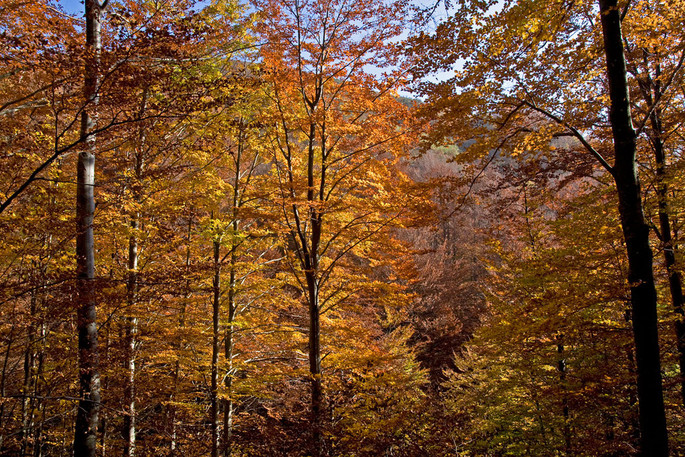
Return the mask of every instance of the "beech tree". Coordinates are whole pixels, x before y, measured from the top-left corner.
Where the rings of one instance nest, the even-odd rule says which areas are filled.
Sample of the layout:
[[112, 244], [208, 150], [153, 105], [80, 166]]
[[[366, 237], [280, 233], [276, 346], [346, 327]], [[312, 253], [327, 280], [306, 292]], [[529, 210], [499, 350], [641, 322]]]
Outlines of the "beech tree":
[[95, 457], [100, 399], [100, 381], [95, 288], [95, 258], [93, 228], [93, 220], [95, 208], [94, 192], [95, 182], [95, 159], [97, 148], [96, 137], [91, 133], [97, 122], [97, 107], [100, 78], [101, 27], [100, 22], [106, 3], [102, 4], [96, 0], [87, 0], [85, 4], [86, 30], [86, 54], [84, 74], [84, 96], [87, 106], [82, 112], [80, 136], [85, 149], [79, 153], [76, 196], [77, 235], [76, 240], [76, 273], [78, 285], [77, 323], [79, 346], [79, 373], [80, 389], [74, 440], [74, 455], [81, 457]]
[[[496, 12], [488, 12], [489, 5], [462, 3], [456, 16], [439, 26], [437, 34], [430, 39], [421, 36], [416, 43], [430, 43], [428, 55], [436, 60], [425, 65], [449, 67], [460, 58], [466, 59], [454, 78], [435, 85], [432, 95], [444, 126], [453, 130], [447, 135], [454, 139], [465, 128], [474, 129], [463, 138], [482, 138], [467, 154], [490, 152], [484, 163], [504, 148], [513, 147], [521, 151], [550, 151], [552, 137], [569, 136], [614, 180], [629, 264], [627, 280], [631, 291], [631, 303], [636, 351], [641, 419], [642, 451], [647, 455], [667, 455], [667, 438], [661, 379], [659, 345], [657, 330], [657, 303], [648, 226], [645, 221], [641, 200], [642, 196], [637, 178], [635, 137], [629, 100], [620, 16], [631, 15], [630, 7], [621, 8], [616, 4], [543, 6], [533, 2], [516, 2]], [[475, 108], [477, 112], [469, 116], [474, 122], [464, 124], [459, 114]], [[601, 124], [606, 112], [612, 135]], [[581, 63], [584, 75], [579, 78], [576, 69]], [[603, 80], [609, 86], [608, 94], [602, 87]], [[445, 128], [436, 129], [436, 134], [445, 134]], [[486, 29], [497, 30], [493, 34], [482, 33]], [[587, 95], [605, 93], [605, 98]], [[606, 158], [614, 155], [613, 166]]]
[[624, 27], [632, 38], [626, 47], [627, 71], [637, 87], [631, 91], [631, 107], [643, 120], [636, 130], [644, 132], [644, 139], [638, 138], [638, 151], [642, 148], [652, 151], [653, 163], [650, 180], [645, 183], [647, 193], [653, 187], [658, 225], [653, 228], [660, 242], [659, 247], [662, 251], [675, 318], [674, 326], [681, 378], [681, 401], [685, 404], [685, 332], [683, 304], [682, 279], [677, 263], [678, 240], [676, 223], [678, 216], [673, 212], [674, 201], [679, 188], [671, 177], [673, 168], [678, 162], [676, 152], [679, 142], [672, 136], [676, 128], [673, 123], [680, 119], [678, 95], [674, 88], [682, 87], [681, 70], [685, 57], [682, 47], [682, 34], [679, 8], [659, 3], [652, 5], [641, 2], [635, 6], [635, 11], [624, 22]]
[[[437, 35], [412, 38], [416, 60], [404, 53], [402, 38], [413, 32], [408, 1], [255, 0], [244, 6], [232, 1], [86, 0], [84, 19], [67, 15], [58, 4], [0, 1], [0, 236], [0, 454], [42, 457], [58, 455], [311, 456], [575, 455], [662, 455], [682, 449], [681, 379], [677, 377], [681, 334], [655, 330], [681, 320], [679, 234], [682, 217], [682, 32], [681, 3], [567, 3], [464, 1], [451, 5], [458, 15], [437, 26]], [[423, 84], [425, 101], [402, 97], [411, 63], [417, 76], [448, 68], [453, 77]], [[664, 249], [664, 270], [654, 277], [650, 261], [655, 245]], [[658, 308], [656, 300], [670, 292], [672, 305]]]
[[257, 6], [264, 11], [264, 20], [259, 29], [267, 41], [261, 50], [269, 79], [274, 115], [271, 120], [270, 140], [275, 174], [278, 179], [278, 203], [288, 264], [308, 310], [308, 355], [311, 392], [311, 451], [313, 455], [324, 455], [329, 453], [324, 442], [324, 401], [322, 371], [322, 314], [328, 310], [342, 306], [354, 292], [344, 279], [336, 279], [336, 272], [341, 261], [393, 224], [404, 210], [401, 203], [388, 207], [393, 185], [388, 166], [402, 151], [414, 126], [394, 92], [401, 75], [388, 75], [386, 80], [379, 80], [365, 72], [366, 65], [382, 66], [394, 62], [393, 48], [385, 44], [400, 34], [404, 9], [401, 3], [382, 4], [374, 2], [298, 2], [256, 2]]

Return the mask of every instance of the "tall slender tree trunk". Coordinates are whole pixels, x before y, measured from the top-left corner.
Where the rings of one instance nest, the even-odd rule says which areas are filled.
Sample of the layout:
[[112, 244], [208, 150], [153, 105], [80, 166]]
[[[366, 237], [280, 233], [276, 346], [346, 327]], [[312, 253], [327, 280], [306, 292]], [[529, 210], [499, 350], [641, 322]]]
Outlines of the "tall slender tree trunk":
[[127, 359], [127, 369], [128, 377], [125, 391], [126, 403], [126, 414], [124, 417], [124, 445], [123, 456], [128, 457], [135, 455], [136, 437], [136, 422], [135, 383], [135, 358], [137, 327], [138, 325], [136, 317], [130, 316], [127, 319], [126, 337]]
[[86, 32], [86, 53], [84, 95], [86, 105], [82, 113], [80, 133], [84, 149], [79, 153], [77, 169], [77, 202], [76, 206], [77, 226], [76, 248], [77, 316], [79, 359], [79, 378], [80, 388], [73, 449], [75, 457], [95, 457], [97, 440], [98, 416], [100, 405], [100, 382], [96, 316], [95, 275], [93, 221], [95, 204], [94, 199], [94, 171], [96, 147], [95, 137], [92, 133], [96, 122], [96, 111], [98, 99], [98, 71], [101, 42], [100, 32], [101, 6], [97, 0], [85, 0]]
[[649, 243], [649, 230], [644, 218], [636, 166], [636, 135], [632, 122], [627, 81], [627, 75], [622, 36], [620, 12], [616, 0], [599, 0], [611, 104], [610, 119], [614, 141], [615, 163], [613, 172], [619, 200], [619, 211], [628, 257], [629, 267], [628, 278], [630, 286], [633, 330], [635, 342], [642, 457], [666, 457], [668, 453], [668, 441], [662, 387], [657, 321], [657, 298], [653, 274], [652, 253]]
[[[139, 284], [139, 274], [138, 270], [139, 258], [139, 251], [138, 232], [140, 228], [140, 213], [135, 209], [130, 215], [130, 225], [131, 233], [129, 237], [127, 290], [127, 302], [128, 316], [126, 320], [126, 329], [127, 367], [128, 377], [125, 392], [127, 413], [124, 418], [124, 457], [131, 457], [135, 456], [136, 440], [136, 405], [135, 401], [136, 387], [135, 383], [138, 322], [136, 315], [136, 307], [138, 302]], [[145, 128], [141, 126], [134, 159], [134, 172], [135, 180], [132, 186], [132, 197], [136, 205], [141, 199], [146, 137]], [[143, 92], [139, 115], [142, 119], [147, 105], [148, 91], [147, 86]]]
[[220, 239], [215, 239], [213, 243], [213, 269], [214, 273], [213, 282], [212, 319], [213, 324], [212, 345], [210, 406], [211, 436], [211, 457], [218, 457], [219, 453], [219, 410], [218, 387], [218, 370], [220, 347], [220, 319], [221, 285]]
[[[669, 213], [668, 196], [668, 185], [666, 181], [666, 162], [661, 121], [660, 109], [656, 107], [650, 117], [653, 133], [651, 140], [654, 152], [656, 165], [656, 183], [658, 210], [661, 240], [663, 247], [663, 254], [668, 277], [672, 305], [676, 316], [674, 327], [679, 357], [679, 364], [681, 379], [680, 383], [681, 389], [681, 402], [685, 407], [685, 312], [684, 308], [685, 300], [683, 296], [682, 279], [676, 267], [676, 243], [673, 238]], [[656, 91], [660, 90], [657, 83]]]
[[[234, 185], [232, 232], [232, 237], [229, 269], [228, 300], [228, 317], [225, 338], [225, 343], [224, 352], [226, 363], [226, 374], [224, 382], [227, 397], [224, 403], [223, 434], [223, 449], [224, 457], [230, 457], [232, 453], [232, 444], [233, 424], [234, 404], [232, 396], [233, 392], [233, 381], [234, 369], [233, 364], [234, 342], [234, 336], [236, 312], [236, 279], [237, 257], [238, 242], [236, 236], [240, 227], [239, 226], [237, 207], [239, 200], [239, 192], [238, 188], [240, 171], [238, 166], [236, 169], [236, 179]], [[239, 165], [240, 160], [236, 161]]]
[[129, 315], [126, 319], [125, 327], [126, 347], [126, 363], [127, 377], [125, 390], [126, 412], [124, 419], [124, 444], [123, 453], [124, 457], [131, 457], [135, 455], [136, 435], [135, 373], [136, 361], [136, 339], [138, 328], [138, 323], [134, 308], [137, 302], [138, 266], [138, 245], [136, 232], [138, 229], [139, 219], [136, 213], [130, 221], [130, 226], [133, 233], [129, 239], [128, 277], [127, 282], [127, 303]]
[[306, 274], [308, 288], [309, 314], [310, 319], [309, 326], [309, 362], [311, 390], [311, 410], [313, 453], [313, 457], [318, 457], [322, 455], [323, 451], [323, 440], [321, 427], [322, 423], [322, 380], [320, 346], [320, 320], [319, 293], [316, 278], [312, 272]]
[[[223, 432], [223, 449], [224, 457], [230, 457], [232, 453], [232, 444], [233, 424], [234, 404], [232, 396], [233, 392], [233, 379], [234, 369], [233, 364], [234, 342], [234, 337], [236, 310], [235, 292], [236, 282], [236, 267], [237, 259], [236, 250], [237, 248], [235, 240], [232, 244], [232, 251], [230, 260], [229, 285], [227, 301], [228, 301], [228, 319], [225, 337], [225, 349], [224, 353], [227, 367], [227, 370], [224, 382], [227, 396], [224, 403]], [[234, 221], [234, 230], [237, 231], [238, 227], [237, 221]]]
[[[100, 457], [106, 457], [108, 449], [108, 416], [106, 407], [100, 414], [99, 436], [100, 434]], [[104, 326], [104, 346], [102, 354], [106, 364], [109, 360], [109, 354], [111, 339], [111, 325], [109, 320]], [[105, 375], [102, 380], [102, 388], [106, 393], [109, 386], [109, 376]], [[112, 280], [114, 278], [113, 271], [110, 274]], [[103, 407], [105, 403], [103, 400]]]
[[565, 454], [568, 456], [572, 456], [572, 447], [570, 419], [569, 399], [567, 381], [567, 372], [568, 370], [566, 361], [564, 339], [564, 335], [560, 333], [557, 337], [558, 369], [559, 373], [559, 380], [562, 393], [562, 402], [563, 432]]
[[42, 433], [45, 422], [45, 402], [39, 399], [41, 385], [40, 381], [43, 377], [47, 332], [47, 326], [45, 320], [44, 314], [38, 327], [38, 336], [40, 343], [38, 346], [38, 350], [35, 356], [35, 372], [33, 386], [33, 392], [30, 415], [34, 416], [36, 409], [41, 413], [41, 419], [33, 430], [33, 457], [40, 457], [42, 454]]
[[[27, 345], [24, 354], [24, 373], [22, 389], [22, 409], [21, 449], [20, 454], [22, 457], [27, 456], [31, 437], [31, 431], [33, 424], [33, 412], [31, 407], [32, 389], [33, 378], [35, 374], [35, 360], [36, 358], [34, 346], [36, 342], [36, 331], [34, 322], [36, 317], [37, 303], [37, 289], [35, 288], [31, 291], [30, 306], [30, 322], [26, 330]], [[34, 263], [33, 270], [37, 268]]]
[[[9, 333], [2, 366], [2, 371], [0, 374], [0, 398], [6, 398], [7, 392], [6, 393], [8, 366], [10, 359], [11, 351], [14, 340], [14, 327], [11, 327]], [[5, 416], [5, 402], [0, 402], [0, 453], [3, 449], [4, 441], [6, 431], [4, 426], [5, 424], [4, 420]]]
[[[320, 337], [319, 270], [320, 243], [322, 232], [322, 215], [319, 209], [315, 206], [309, 209], [309, 226], [311, 227], [310, 244], [305, 266], [305, 275], [308, 292], [309, 318], [309, 355], [311, 391], [311, 408], [313, 456], [318, 457], [324, 454], [324, 443], [322, 431], [323, 420], [322, 413], [322, 404], [323, 400]], [[315, 181], [314, 172], [316, 124], [310, 123], [308, 154], [307, 176], [308, 182], [307, 201], [320, 203], [324, 200], [323, 191], [325, 184], [325, 167], [322, 166], [319, 187], [320, 192], [315, 192]], [[320, 88], [317, 92], [317, 98], [310, 104], [312, 117], [323, 92]], [[325, 140], [324, 134], [322, 130], [321, 152], [323, 161], [325, 156]]]
[[[185, 325], [185, 315], [191, 293], [190, 282], [190, 275], [191, 255], [190, 246], [193, 215], [189, 214], [186, 242], [185, 274], [186, 276], [184, 296], [179, 314], [179, 318], [178, 325], [182, 335]], [[177, 407], [170, 403], [169, 415], [170, 437], [169, 450], [172, 457], [176, 455], [177, 449]], [[173, 388], [170, 397], [170, 402], [177, 401], [179, 392], [180, 376], [180, 358], [179, 354], [183, 347], [182, 341], [176, 342], [177, 357], [175, 363], [173, 379]]]
[[[240, 127], [238, 133], [237, 150], [235, 156], [235, 173], [233, 177], [233, 189], [231, 207], [231, 248], [230, 253], [228, 294], [227, 298], [228, 310], [224, 352], [226, 363], [226, 373], [224, 381], [227, 396], [224, 405], [223, 432], [223, 449], [224, 457], [231, 457], [233, 450], [232, 440], [234, 407], [233, 396], [233, 390], [234, 368], [233, 363], [235, 331], [235, 321], [237, 312], [236, 293], [236, 282], [239, 241], [237, 237], [240, 227], [239, 211], [242, 205], [241, 172], [245, 142], [243, 118], [240, 118], [239, 123]], [[248, 182], [254, 167], [254, 162], [248, 174]]]

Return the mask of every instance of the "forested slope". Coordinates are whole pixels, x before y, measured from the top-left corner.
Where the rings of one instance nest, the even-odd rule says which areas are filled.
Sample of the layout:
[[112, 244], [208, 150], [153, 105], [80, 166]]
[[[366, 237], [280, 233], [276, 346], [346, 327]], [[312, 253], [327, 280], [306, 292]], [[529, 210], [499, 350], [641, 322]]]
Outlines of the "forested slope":
[[81, 14], [65, 13], [66, 4], [1, 0], [0, 18], [0, 456], [449, 456], [675, 456], [684, 453], [685, 337], [679, 244], [682, 220], [683, 5], [679, 2], [467, 2], [429, 7], [404, 2], [258, 0], [248, 4], [178, 0], [85, 1]]

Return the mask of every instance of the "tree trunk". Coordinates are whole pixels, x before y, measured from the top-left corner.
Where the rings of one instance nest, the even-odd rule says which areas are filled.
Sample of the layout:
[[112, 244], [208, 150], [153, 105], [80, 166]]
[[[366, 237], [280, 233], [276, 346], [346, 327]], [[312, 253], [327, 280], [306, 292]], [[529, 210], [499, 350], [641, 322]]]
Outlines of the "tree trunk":
[[309, 291], [308, 302], [309, 300], [309, 356], [311, 392], [311, 412], [313, 456], [316, 457], [322, 455], [323, 440], [321, 431], [322, 387], [320, 346], [320, 320], [319, 297], [316, 277], [311, 273], [307, 273], [307, 283]]
[[[99, 427], [100, 443], [100, 457], [106, 457], [107, 453], [108, 437], [108, 416], [106, 406], [100, 414], [100, 423]], [[104, 346], [102, 355], [107, 364], [110, 359], [109, 351], [111, 340], [111, 325], [109, 319], [104, 326]], [[109, 385], [109, 376], [105, 375], [102, 380], [102, 388], [107, 393]], [[113, 279], [113, 270], [111, 273], [111, 279]], [[105, 406], [105, 402], [103, 400], [103, 406]]]
[[[310, 320], [309, 327], [309, 357], [311, 384], [311, 401], [313, 456], [318, 457], [324, 454], [324, 445], [322, 431], [322, 384], [320, 334], [319, 278], [319, 253], [322, 230], [322, 215], [317, 207], [311, 207], [309, 211], [309, 221], [311, 228], [311, 234], [309, 254], [305, 268], [305, 274], [308, 291], [309, 313]], [[315, 153], [314, 148], [314, 140], [316, 132], [316, 124], [310, 123], [308, 155], [308, 184], [307, 201], [320, 203], [323, 199], [323, 195], [315, 193], [314, 164]], [[325, 179], [325, 169], [322, 166], [319, 187], [323, 193]], [[325, 141], [321, 141], [322, 158], [325, 153], [324, 149]], [[312, 103], [312, 114], [317, 103]], [[321, 95], [320, 89], [317, 95]]]
[[[190, 269], [191, 261], [191, 252], [190, 247], [193, 216], [191, 212], [188, 216], [188, 225], [186, 239], [185, 277], [186, 277], [184, 294], [179, 316], [178, 324], [181, 336], [184, 332], [186, 311], [191, 295]], [[175, 342], [176, 358], [173, 377], [173, 389], [170, 398], [170, 402], [177, 401], [179, 390], [181, 368], [180, 355], [183, 348], [183, 340]], [[170, 441], [169, 446], [170, 456], [175, 456], [178, 450], [176, 417], [177, 419], [177, 407], [170, 403], [169, 411]]]
[[225, 379], [225, 385], [227, 398], [224, 405], [223, 432], [223, 451], [225, 457], [230, 457], [232, 453], [232, 441], [233, 423], [234, 403], [232, 398], [233, 382], [233, 365], [234, 339], [234, 324], [236, 312], [235, 293], [235, 269], [236, 265], [235, 246], [233, 246], [234, 251], [231, 256], [230, 275], [230, 281], [228, 295], [228, 319], [225, 340], [225, 356], [227, 367], [227, 371]]
[[138, 245], [136, 231], [138, 230], [139, 220], [138, 215], [136, 214], [131, 217], [130, 226], [133, 232], [129, 239], [128, 277], [127, 282], [127, 305], [129, 315], [126, 319], [126, 327], [125, 331], [127, 356], [125, 366], [128, 375], [125, 390], [126, 412], [124, 419], [124, 444], [123, 453], [124, 457], [131, 457], [135, 455], [136, 435], [136, 415], [135, 394], [136, 338], [138, 327], [137, 319], [134, 308], [137, 302], [138, 282]]
[[[224, 457], [230, 457], [232, 453], [232, 446], [234, 403], [232, 399], [234, 371], [233, 362], [235, 331], [235, 321], [237, 312], [236, 293], [236, 280], [238, 256], [237, 251], [240, 245], [237, 236], [240, 229], [239, 210], [242, 205], [241, 174], [244, 146], [244, 124], [241, 117], [239, 121], [240, 128], [238, 132], [237, 150], [235, 156], [235, 174], [233, 178], [233, 190], [231, 212], [231, 229], [232, 227], [229, 273], [228, 295], [227, 299], [228, 305], [228, 318], [225, 339], [225, 349], [224, 353], [227, 367], [224, 383], [227, 397], [224, 404], [223, 437], [223, 447]], [[250, 175], [254, 169], [254, 162], [249, 171]]]
[[[131, 233], [129, 237], [128, 269], [127, 286], [127, 303], [128, 315], [126, 325], [127, 367], [128, 376], [125, 394], [127, 405], [127, 413], [124, 419], [124, 457], [131, 457], [135, 456], [136, 438], [136, 429], [135, 382], [137, 334], [138, 330], [138, 320], [136, 316], [136, 308], [138, 300], [139, 276], [138, 268], [139, 258], [138, 233], [140, 226], [140, 213], [134, 210], [130, 216], [130, 225]], [[135, 152], [134, 163], [135, 180], [132, 185], [132, 198], [136, 204], [141, 200], [144, 159], [144, 152], [146, 136], [145, 130], [142, 126], [139, 131], [138, 145]], [[148, 91], [147, 86], [143, 92], [139, 115], [141, 119], [144, 115], [147, 103]]]
[[654, 151], [656, 166], [656, 183], [658, 210], [661, 237], [664, 259], [667, 272], [672, 304], [676, 317], [674, 328], [675, 332], [679, 359], [681, 395], [681, 402], [685, 407], [685, 314], [684, 307], [685, 301], [683, 295], [681, 276], [676, 268], [676, 245], [672, 235], [668, 204], [668, 186], [666, 182], [666, 164], [664, 146], [661, 134], [662, 130], [660, 115], [660, 111], [657, 107], [652, 112], [650, 119], [653, 131], [652, 143]]
[[211, 432], [211, 457], [218, 457], [219, 449], [219, 410], [218, 387], [218, 367], [220, 347], [220, 313], [221, 283], [220, 240], [216, 239], [213, 243], [214, 259], [213, 265], [214, 269], [212, 311], [213, 330], [212, 341], [211, 378], [211, 384], [210, 399], [211, 405], [210, 410]]
[[[234, 405], [232, 397], [233, 383], [233, 363], [234, 341], [234, 326], [236, 314], [236, 300], [235, 296], [236, 282], [237, 252], [238, 245], [235, 236], [239, 228], [235, 206], [237, 198], [237, 187], [234, 187], [234, 210], [232, 226], [233, 230], [231, 247], [228, 296], [228, 319], [225, 337], [225, 357], [227, 370], [224, 383], [227, 397], [224, 406], [223, 431], [223, 447], [224, 457], [230, 457], [232, 453], [232, 443], [233, 421]], [[239, 176], [239, 170], [236, 170], [236, 176]]]
[[[14, 327], [11, 327], [7, 342], [7, 346], [5, 351], [2, 369], [2, 373], [0, 373], [0, 398], [6, 398], [6, 384], [8, 369], [8, 364], [10, 359], [11, 351], [14, 340]], [[0, 402], [0, 454], [3, 449], [5, 435], [6, 431], [4, 426], [5, 410], [5, 401]]]
[[636, 134], [632, 124], [627, 83], [627, 76], [622, 37], [620, 12], [616, 0], [599, 0], [607, 67], [607, 76], [611, 100], [610, 119], [614, 141], [615, 163], [613, 172], [618, 194], [620, 217], [627, 250], [629, 266], [628, 278], [630, 286], [633, 330], [635, 343], [641, 440], [641, 452], [644, 457], [665, 457], [669, 454], [661, 376], [657, 321], [657, 298], [653, 275], [652, 252], [649, 243], [649, 231], [644, 219], [639, 182], [636, 167]]
[[[31, 293], [30, 304], [30, 320], [26, 331], [27, 345], [24, 354], [24, 374], [22, 390], [22, 419], [21, 442], [21, 448], [20, 455], [23, 457], [28, 455], [29, 442], [31, 438], [31, 431], [33, 424], [33, 412], [31, 407], [33, 390], [32, 385], [35, 372], [35, 362], [34, 345], [36, 341], [36, 333], [34, 321], [36, 317], [37, 303], [37, 290], [34, 288]], [[32, 268], [36, 269], [35, 263]]]
[[82, 113], [80, 134], [84, 148], [79, 154], [77, 169], [77, 208], [76, 266], [77, 288], [77, 323], [79, 338], [79, 375], [80, 387], [78, 408], [75, 427], [74, 457], [95, 457], [100, 397], [99, 359], [97, 339], [93, 219], [95, 205], [94, 198], [94, 167], [96, 147], [95, 136], [91, 133], [95, 126], [97, 100], [99, 55], [101, 47], [100, 31], [101, 7], [97, 0], [85, 0], [86, 32], [86, 54], [84, 94], [86, 105]]
[[569, 401], [568, 388], [566, 380], [567, 376], [567, 366], [565, 356], [564, 335], [560, 333], [557, 337], [558, 369], [560, 385], [562, 393], [562, 403], [563, 427], [563, 433], [565, 454], [568, 456], [572, 456], [572, 448], [571, 433], [570, 420]]
[[45, 421], [46, 410], [46, 406], [43, 400], [39, 400], [40, 391], [41, 385], [40, 381], [43, 377], [45, 353], [47, 338], [47, 327], [44, 314], [39, 325], [39, 332], [38, 337], [40, 340], [39, 348], [36, 354], [36, 366], [35, 379], [33, 385], [33, 395], [31, 407], [31, 415], [34, 416], [36, 408], [40, 413], [42, 418], [35, 427], [33, 433], [33, 457], [40, 457], [42, 454], [42, 433]]
[[136, 423], [135, 384], [135, 367], [136, 337], [138, 329], [137, 318], [133, 316], [129, 316], [126, 320], [126, 344], [127, 358], [126, 362], [127, 380], [125, 391], [126, 413], [124, 417], [124, 442], [123, 455], [126, 457], [131, 457], [135, 455], [136, 437]]

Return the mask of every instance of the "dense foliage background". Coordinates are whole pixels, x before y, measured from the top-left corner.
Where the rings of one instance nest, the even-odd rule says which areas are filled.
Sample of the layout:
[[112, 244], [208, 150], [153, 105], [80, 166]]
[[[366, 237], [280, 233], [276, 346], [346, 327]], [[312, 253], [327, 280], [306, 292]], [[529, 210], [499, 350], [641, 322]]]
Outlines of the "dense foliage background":
[[[0, 455], [17, 456], [173, 456], [656, 456], [645, 432], [644, 391], [637, 389], [644, 365], [635, 348], [635, 289], [626, 237], [615, 91], [607, 66], [605, 17], [616, 12], [625, 65], [627, 119], [632, 119], [641, 211], [653, 258], [661, 384], [650, 393], [663, 395], [670, 456], [685, 455], [685, 334], [680, 243], [685, 205], [683, 194], [685, 3], [641, 0], [610, 5], [581, 1], [468, 1], [419, 5], [400, 0], [257, 0], [253, 2], [170, 0], [85, 1], [89, 22], [51, 1], [0, 0]], [[86, 278], [82, 239], [92, 229], [95, 270]], [[75, 209], [85, 201], [79, 188], [94, 192], [92, 222]], [[94, 185], [83, 180], [83, 160], [95, 157]], [[80, 430], [77, 416], [93, 421]]]

